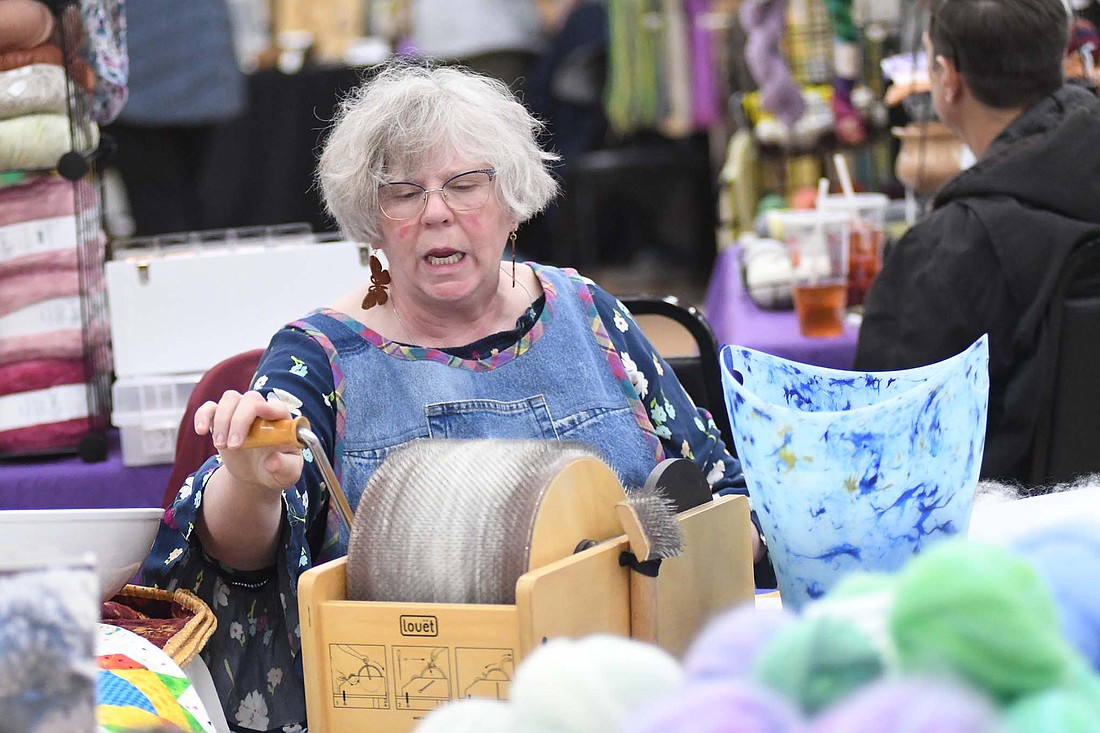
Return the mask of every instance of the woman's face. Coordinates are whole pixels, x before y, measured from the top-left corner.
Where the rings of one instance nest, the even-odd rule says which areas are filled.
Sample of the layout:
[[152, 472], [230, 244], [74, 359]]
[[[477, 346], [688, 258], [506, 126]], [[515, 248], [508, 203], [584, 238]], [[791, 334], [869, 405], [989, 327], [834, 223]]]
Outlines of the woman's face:
[[494, 292], [500, 274], [499, 264], [510, 233], [517, 225], [500, 201], [495, 180], [491, 183], [488, 197], [484, 205], [473, 210], [455, 211], [437, 190], [460, 174], [490, 168], [483, 162], [452, 155], [432, 158], [422, 169], [395, 180], [417, 184], [430, 191], [420, 215], [397, 221], [381, 216], [382, 240], [376, 244], [384, 250], [394, 284], [393, 293], [400, 288], [410, 288], [422, 294], [426, 300], [454, 303]]

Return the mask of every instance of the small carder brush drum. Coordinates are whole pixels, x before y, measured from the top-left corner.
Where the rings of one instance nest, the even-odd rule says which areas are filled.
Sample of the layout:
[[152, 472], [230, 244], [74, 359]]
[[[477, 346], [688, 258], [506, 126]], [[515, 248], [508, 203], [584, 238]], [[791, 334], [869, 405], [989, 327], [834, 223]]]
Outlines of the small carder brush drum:
[[418, 440], [393, 451], [367, 482], [352, 524], [347, 561], [347, 596], [349, 600], [479, 604], [515, 604], [516, 581], [525, 573], [571, 555], [584, 540], [601, 541], [622, 535], [623, 529], [614, 506], [627, 497], [617, 475], [592, 450], [580, 444], [538, 440]]

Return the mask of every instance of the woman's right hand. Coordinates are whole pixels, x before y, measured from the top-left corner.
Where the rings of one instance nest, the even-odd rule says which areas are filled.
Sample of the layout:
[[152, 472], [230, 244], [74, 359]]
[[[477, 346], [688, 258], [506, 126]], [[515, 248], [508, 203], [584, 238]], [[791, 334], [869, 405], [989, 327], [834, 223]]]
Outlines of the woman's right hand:
[[302, 448], [297, 445], [275, 447], [241, 448], [244, 439], [256, 418], [278, 421], [292, 417], [289, 407], [280, 400], [267, 401], [258, 391], [248, 391], [243, 394], [233, 390], [225, 391], [219, 402], [207, 401], [196, 410], [194, 422], [196, 433], [200, 435], [210, 434], [221, 457], [223, 466], [237, 482], [249, 486], [260, 487], [281, 493], [285, 489], [297, 483], [303, 470]]

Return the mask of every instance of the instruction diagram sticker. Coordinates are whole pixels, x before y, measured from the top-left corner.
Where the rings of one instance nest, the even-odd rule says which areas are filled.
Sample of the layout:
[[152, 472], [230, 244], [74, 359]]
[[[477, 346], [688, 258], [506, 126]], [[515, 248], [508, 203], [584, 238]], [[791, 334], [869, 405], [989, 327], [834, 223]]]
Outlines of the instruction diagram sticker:
[[331, 675], [332, 673], [333, 706], [340, 708], [389, 709], [385, 646], [379, 645], [343, 644], [329, 644]]
[[427, 711], [435, 708], [451, 699], [451, 672], [450, 659], [447, 647], [393, 646], [393, 671], [396, 695], [396, 708], [400, 710], [412, 710]]
[[457, 647], [455, 651], [457, 691], [460, 698], [482, 698], [500, 700], [506, 700], [514, 672], [514, 653], [512, 649], [496, 648], [471, 648]]

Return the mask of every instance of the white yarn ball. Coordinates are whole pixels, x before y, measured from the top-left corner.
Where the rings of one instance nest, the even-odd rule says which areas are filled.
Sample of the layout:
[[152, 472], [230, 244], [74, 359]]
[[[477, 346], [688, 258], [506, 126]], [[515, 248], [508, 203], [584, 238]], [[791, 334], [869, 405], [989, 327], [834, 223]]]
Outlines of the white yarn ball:
[[494, 700], [470, 698], [451, 702], [433, 710], [415, 729], [415, 733], [515, 733], [517, 726], [511, 708], [506, 702]]
[[643, 704], [675, 690], [684, 679], [683, 669], [674, 657], [656, 646], [623, 637], [599, 634], [577, 640], [561, 638], [549, 641], [523, 660], [517, 669], [510, 696], [518, 731], [526, 733], [609, 733], [618, 730], [627, 715]]

